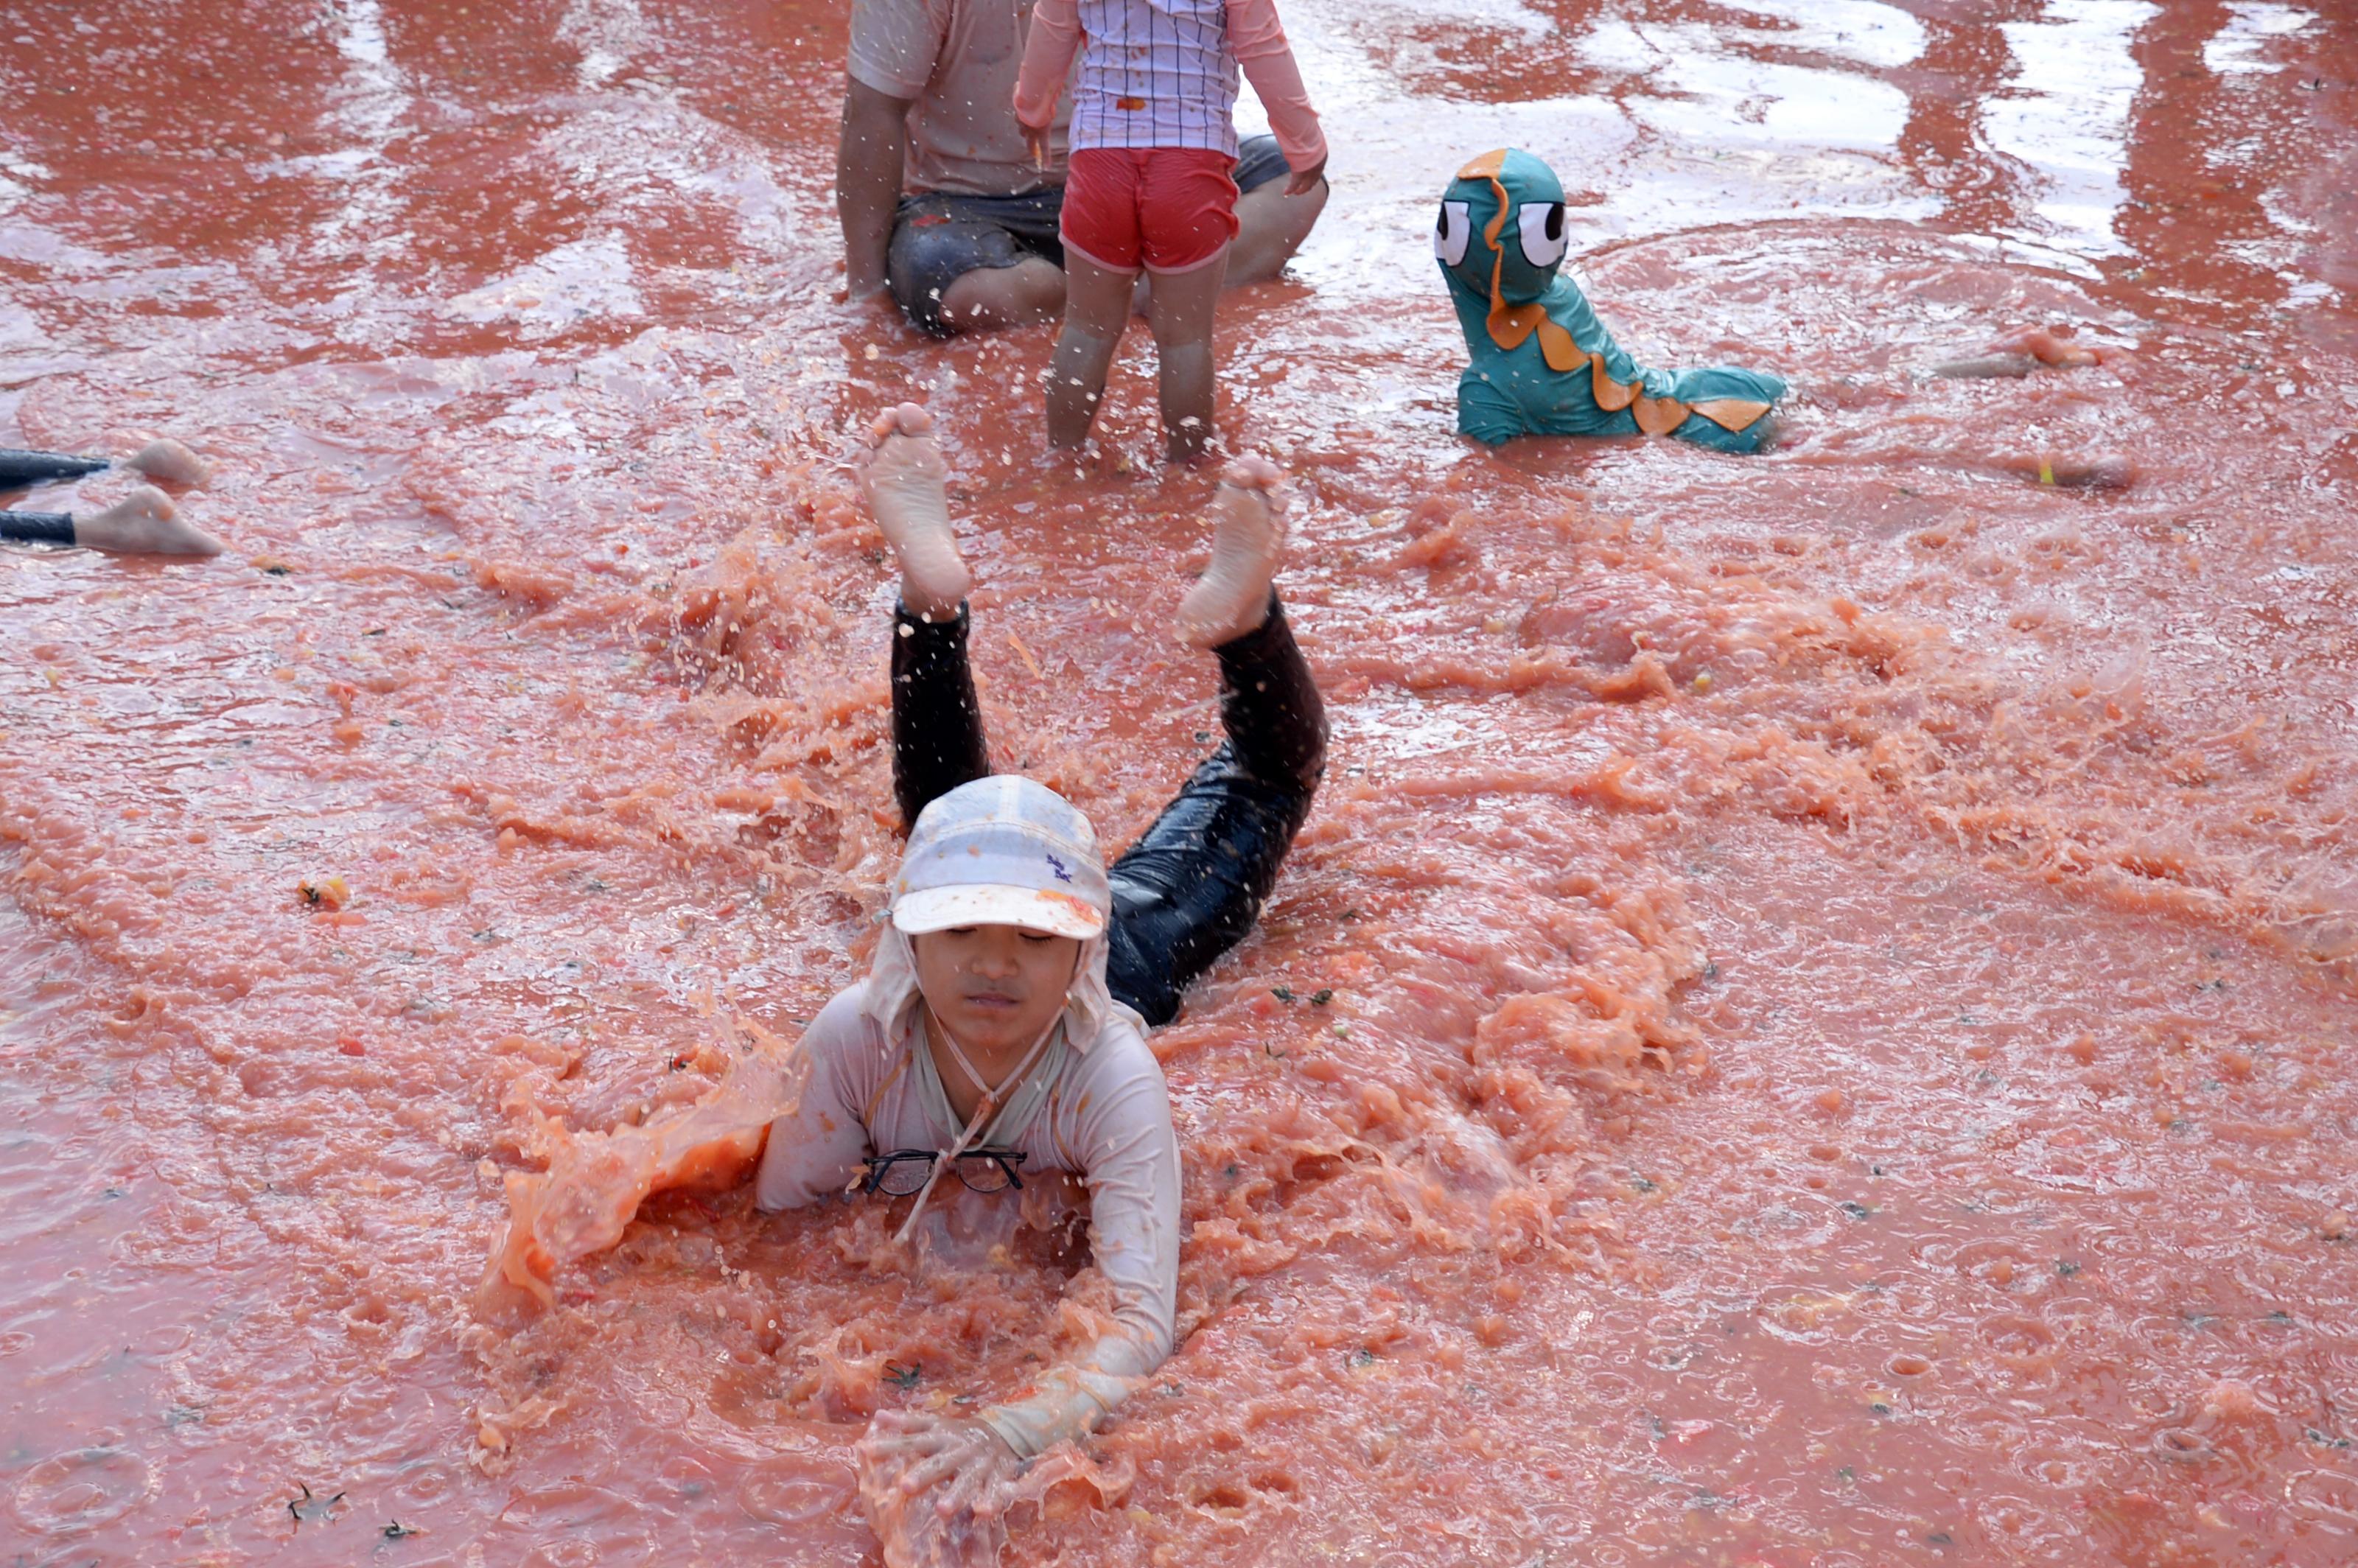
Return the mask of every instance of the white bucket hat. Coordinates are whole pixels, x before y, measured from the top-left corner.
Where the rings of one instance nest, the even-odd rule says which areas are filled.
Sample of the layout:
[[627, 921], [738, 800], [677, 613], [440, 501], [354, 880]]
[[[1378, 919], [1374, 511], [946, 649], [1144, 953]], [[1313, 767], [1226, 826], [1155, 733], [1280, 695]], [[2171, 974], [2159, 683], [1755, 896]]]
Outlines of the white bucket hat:
[[899, 932], [911, 935], [981, 924], [1015, 925], [1086, 941], [1104, 932], [1111, 905], [1107, 876], [1093, 828], [1085, 816], [1055, 793], [1024, 777], [1010, 774], [974, 781], [940, 795], [924, 808], [914, 826], [893, 888], [890, 918]]

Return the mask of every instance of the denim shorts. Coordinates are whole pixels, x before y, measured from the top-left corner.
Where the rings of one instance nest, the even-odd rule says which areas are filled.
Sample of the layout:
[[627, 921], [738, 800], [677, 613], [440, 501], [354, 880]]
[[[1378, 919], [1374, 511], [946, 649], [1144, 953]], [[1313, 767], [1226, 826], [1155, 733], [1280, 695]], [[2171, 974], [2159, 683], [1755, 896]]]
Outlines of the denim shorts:
[[[898, 206], [888, 256], [888, 280], [894, 298], [914, 323], [934, 336], [949, 336], [952, 330], [942, 316], [942, 297], [957, 278], [971, 271], [1008, 267], [1036, 255], [1062, 268], [1065, 257], [1059, 233], [1064, 189], [1053, 188], [1016, 196], [992, 197], [929, 194], [903, 197]], [[1233, 178], [1239, 193], [1248, 192], [1288, 173], [1274, 136], [1262, 135], [1242, 141]]]

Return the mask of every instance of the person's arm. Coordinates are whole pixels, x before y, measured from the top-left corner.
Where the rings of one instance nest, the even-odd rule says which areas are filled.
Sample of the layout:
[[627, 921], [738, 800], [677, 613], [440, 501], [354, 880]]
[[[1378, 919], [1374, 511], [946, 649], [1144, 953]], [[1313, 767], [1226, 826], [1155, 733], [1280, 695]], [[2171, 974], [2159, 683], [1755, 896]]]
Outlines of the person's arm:
[[905, 171], [908, 112], [931, 83], [944, 45], [947, 9], [922, 0], [851, 0], [847, 59], [847, 86], [838, 159], [838, 205], [845, 239], [848, 294], [855, 299], [876, 293], [887, 286], [890, 241]]
[[1035, 0], [1013, 100], [1015, 114], [1033, 144], [1036, 157], [1053, 122], [1080, 38], [1076, 0]]
[[989, 1541], [995, 1522], [1021, 1498], [1019, 1477], [1030, 1460], [1053, 1444], [1086, 1434], [1170, 1353], [1174, 1318], [1179, 1223], [1179, 1160], [1166, 1087], [1153, 1055], [1135, 1032], [1125, 1029], [1098, 1043], [1070, 1093], [1083, 1108], [1067, 1130], [1092, 1194], [1091, 1240], [1097, 1264], [1114, 1290], [1116, 1325], [1043, 1377], [1022, 1397], [968, 1417], [918, 1411], [881, 1411], [857, 1448], [860, 1494], [880, 1533], [928, 1552], [945, 1542]]
[[1051, 130], [1081, 36], [1076, 0], [1036, 0], [1028, 28], [1026, 43], [1014, 95], [1014, 111], [1036, 166], [1044, 169], [1049, 165]]
[[842, 115], [837, 177], [837, 200], [844, 240], [848, 294], [856, 300], [885, 289], [889, 247], [903, 177], [907, 114], [913, 99], [893, 97], [854, 78], [848, 79]]
[[1307, 192], [1323, 177], [1328, 148], [1272, 0], [1229, 0], [1227, 12], [1231, 51], [1265, 107], [1271, 127], [1293, 176], [1288, 186], [1288, 195]]
[[874, 1025], [860, 1011], [864, 988], [856, 986], [838, 995], [811, 1023], [796, 1048], [795, 1071], [802, 1080], [793, 1108], [771, 1123], [754, 1185], [756, 1207], [770, 1212], [801, 1207], [843, 1190], [869, 1152], [869, 1133], [857, 1107], [866, 1104], [862, 1080], [874, 1076]]
[[1086, 1107], [1076, 1130], [1091, 1199], [1091, 1240], [1095, 1264], [1113, 1289], [1116, 1326], [1067, 1361], [1043, 1374], [1026, 1395], [980, 1411], [980, 1420], [1020, 1457], [1028, 1458], [1060, 1442], [1087, 1434], [1170, 1354], [1174, 1330], [1179, 1241], [1179, 1156], [1166, 1086], [1151, 1053], [1134, 1033], [1126, 1043], [1107, 1038], [1097, 1050], [1121, 1053], [1120, 1058], [1088, 1065], [1108, 1075], [1104, 1080], [1075, 1086]]

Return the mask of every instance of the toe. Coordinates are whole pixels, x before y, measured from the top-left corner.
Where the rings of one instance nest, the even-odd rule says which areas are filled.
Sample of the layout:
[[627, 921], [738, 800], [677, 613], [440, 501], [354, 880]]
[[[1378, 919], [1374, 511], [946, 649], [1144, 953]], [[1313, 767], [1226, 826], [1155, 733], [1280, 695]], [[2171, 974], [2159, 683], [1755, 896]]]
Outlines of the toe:
[[211, 465], [182, 442], [167, 438], [149, 442], [132, 460], [131, 465], [156, 477], [184, 484], [202, 484], [210, 476]]
[[894, 435], [920, 437], [927, 433], [931, 424], [930, 414], [925, 407], [913, 402], [903, 402], [880, 415], [871, 427], [880, 443]]
[[1222, 479], [1240, 488], [1268, 490], [1282, 481], [1284, 472], [1272, 461], [1260, 454], [1248, 453], [1228, 464], [1223, 472]]

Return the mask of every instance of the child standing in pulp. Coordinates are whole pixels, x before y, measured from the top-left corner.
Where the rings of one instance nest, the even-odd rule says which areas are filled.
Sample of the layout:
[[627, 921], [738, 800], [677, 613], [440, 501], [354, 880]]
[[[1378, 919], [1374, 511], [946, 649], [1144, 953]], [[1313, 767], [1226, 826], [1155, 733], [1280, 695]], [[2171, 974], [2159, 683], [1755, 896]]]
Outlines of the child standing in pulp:
[[1066, 308], [1046, 399], [1050, 444], [1078, 446], [1091, 427], [1141, 267], [1152, 276], [1149, 319], [1161, 358], [1160, 399], [1171, 461], [1201, 456], [1211, 436], [1214, 392], [1211, 341], [1216, 303], [1238, 224], [1232, 169], [1238, 147], [1232, 117], [1240, 66], [1262, 101], [1291, 172], [1287, 195], [1311, 192], [1323, 180], [1326, 146], [1271, 0], [1036, 0], [1015, 96], [1015, 110], [1037, 157], [1044, 157], [1047, 134], [1076, 50], [1068, 173], [1059, 225], [1066, 269]]

